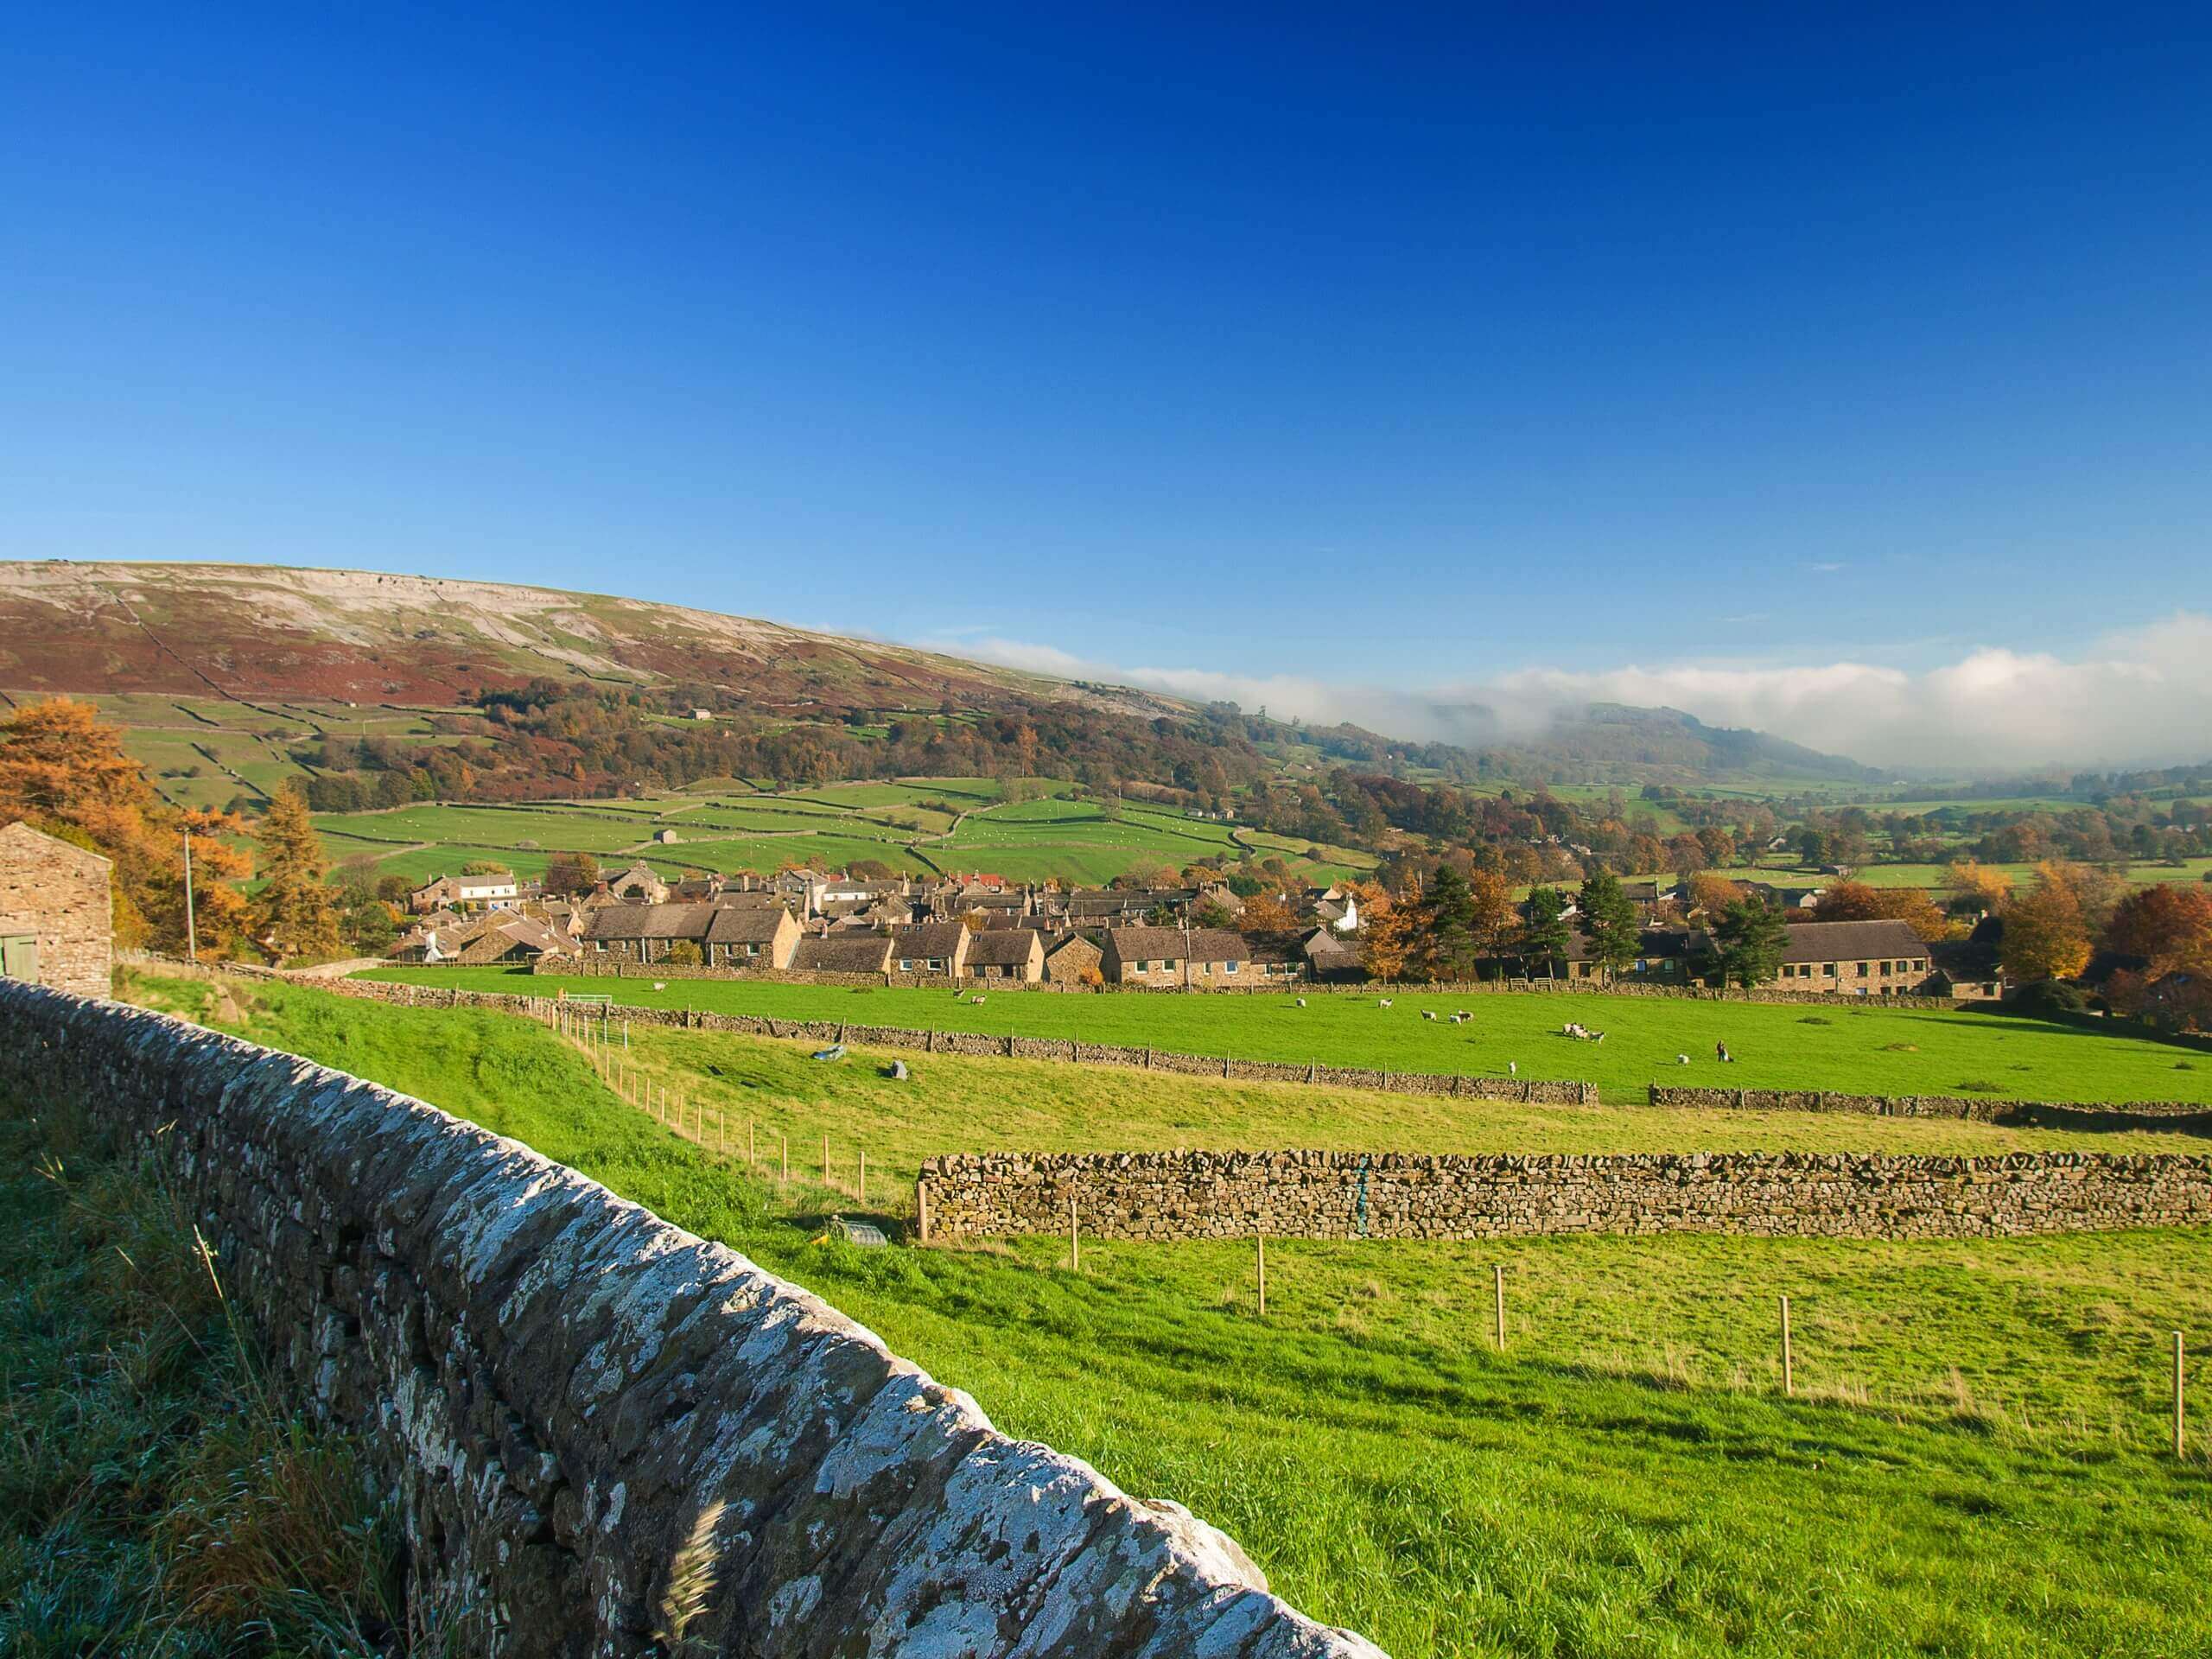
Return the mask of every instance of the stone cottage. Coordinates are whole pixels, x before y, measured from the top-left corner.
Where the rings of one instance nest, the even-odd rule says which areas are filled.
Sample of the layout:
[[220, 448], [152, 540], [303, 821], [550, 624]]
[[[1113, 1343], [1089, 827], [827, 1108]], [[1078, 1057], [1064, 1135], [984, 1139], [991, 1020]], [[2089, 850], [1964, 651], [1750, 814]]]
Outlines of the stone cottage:
[[0, 829], [0, 976], [30, 981], [79, 995], [105, 998], [111, 991], [113, 917], [110, 860], [16, 822]]

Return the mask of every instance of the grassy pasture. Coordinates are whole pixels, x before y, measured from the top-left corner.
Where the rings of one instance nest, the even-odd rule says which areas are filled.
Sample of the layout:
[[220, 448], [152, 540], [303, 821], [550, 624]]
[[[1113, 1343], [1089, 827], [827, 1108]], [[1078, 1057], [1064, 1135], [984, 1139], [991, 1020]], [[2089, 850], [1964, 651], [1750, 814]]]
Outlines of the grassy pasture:
[[[674, 980], [658, 992], [648, 980], [534, 976], [503, 969], [435, 968], [373, 969], [365, 977], [549, 995], [557, 988], [612, 995], [618, 1003], [1032, 1037], [1071, 1038], [1234, 1058], [1440, 1072], [1503, 1075], [1591, 1081], [1618, 1097], [1651, 1083], [1903, 1094], [1969, 1093], [2044, 1100], [2212, 1100], [2212, 1052], [2125, 1032], [2051, 1024], [1993, 1013], [1840, 1005], [1804, 1006], [1584, 995], [1495, 995], [1465, 998], [1400, 992], [1389, 1010], [1369, 995], [1313, 994], [1301, 1009], [1289, 995], [1188, 995], [997, 993], [979, 1007], [943, 991]], [[1568, 1020], [1607, 1033], [1603, 1044], [1575, 1040], [1560, 1033]], [[1465, 1006], [1476, 1016], [1465, 1027], [1421, 1016]], [[1713, 1056], [1720, 1041], [1738, 1058], [1724, 1066]]]
[[[1910, 1245], [1695, 1237], [1506, 1241], [1483, 1245], [1286, 1243], [1269, 1249], [1269, 1319], [1255, 1320], [1246, 1248], [1087, 1243], [1079, 1275], [1053, 1238], [997, 1249], [867, 1251], [814, 1243], [820, 1210], [855, 1204], [819, 1186], [804, 1162], [789, 1191], [683, 1143], [614, 1099], [549, 1032], [502, 1015], [383, 1007], [294, 987], [251, 988], [231, 1024], [254, 1039], [391, 1083], [523, 1141], [818, 1292], [938, 1376], [973, 1393], [1000, 1427], [1084, 1456], [1129, 1491], [1180, 1500], [1239, 1537], [1284, 1596], [1322, 1619], [1362, 1630], [1402, 1659], [1436, 1656], [1986, 1656], [2201, 1655], [2212, 1624], [2212, 1481], [2200, 1456], [2179, 1465], [2162, 1454], [2165, 1332], [2212, 1325], [2212, 1236], [2189, 1231]], [[1134, 1084], [1133, 1122], [1269, 1110], [1256, 1091], [1186, 1080], [1111, 1077], [1111, 1097], [1084, 1097], [1071, 1069], [924, 1060], [901, 1103], [844, 1096], [861, 1068], [812, 1066], [784, 1044], [679, 1034], [632, 1052], [742, 1096], [849, 1112], [885, 1131], [930, 1094], [981, 1108], [1011, 1084], [1075, 1089], [1054, 1108], [1071, 1118], [1116, 1109]], [[1793, 1295], [1800, 1395], [1778, 1395], [1771, 1299]], [[216, 1018], [209, 987], [134, 979], [137, 998]], [[1504, 1264], [1511, 1296], [1506, 1352], [1487, 1345], [1491, 1264]], [[1551, 1146], [1560, 1128], [1540, 1117], [1496, 1122], [1499, 1142]], [[1681, 1124], [1684, 1135], [1767, 1134], [1719, 1113]], [[1624, 1135], [1649, 1133], [1652, 1114], [1621, 1112]], [[1871, 1135], [1941, 1128], [1856, 1121]], [[1408, 1104], [1345, 1100], [1353, 1115]]]
[[[424, 804], [389, 810], [316, 816], [338, 857], [377, 855], [378, 872], [419, 879], [475, 858], [502, 859], [523, 874], [538, 874], [551, 851], [588, 852], [601, 859], [645, 855], [664, 869], [771, 870], [787, 861], [833, 868], [870, 859], [906, 874], [988, 868], [1018, 880], [1060, 879], [1101, 884], [1139, 865], [1185, 866], [1201, 857], [1243, 855], [1232, 827], [1133, 805], [1111, 823], [1093, 804], [1058, 797], [1002, 804], [990, 780], [920, 779], [897, 783], [819, 786], [779, 796], [685, 793], [639, 801], [581, 800], [508, 805]], [[1317, 880], [1332, 880], [1372, 864], [1366, 855], [1245, 831], [1248, 842], [1266, 855], [1279, 854]], [[681, 840], [669, 849], [648, 844], [659, 829], [675, 829]], [[953, 812], [916, 804], [943, 801]]]

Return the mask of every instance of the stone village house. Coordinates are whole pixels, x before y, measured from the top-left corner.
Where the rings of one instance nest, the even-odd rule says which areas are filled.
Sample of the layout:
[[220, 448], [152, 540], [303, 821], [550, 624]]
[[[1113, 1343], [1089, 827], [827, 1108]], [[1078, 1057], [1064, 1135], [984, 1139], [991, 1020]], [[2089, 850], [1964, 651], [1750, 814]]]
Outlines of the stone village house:
[[1109, 928], [1102, 956], [1101, 972], [1108, 984], [1140, 986], [1150, 988], [1245, 988], [1260, 982], [1295, 982], [1301, 974], [1296, 961], [1281, 961], [1278, 952], [1262, 957], [1244, 935], [1225, 929], [1144, 927]]
[[969, 979], [978, 984], [1033, 984], [1042, 977], [1045, 960], [1044, 940], [1036, 930], [1026, 927], [1006, 927], [974, 932], [968, 944], [965, 964]]
[[111, 994], [113, 909], [110, 860], [16, 822], [0, 829], [0, 976], [27, 980], [86, 996], [105, 998]]

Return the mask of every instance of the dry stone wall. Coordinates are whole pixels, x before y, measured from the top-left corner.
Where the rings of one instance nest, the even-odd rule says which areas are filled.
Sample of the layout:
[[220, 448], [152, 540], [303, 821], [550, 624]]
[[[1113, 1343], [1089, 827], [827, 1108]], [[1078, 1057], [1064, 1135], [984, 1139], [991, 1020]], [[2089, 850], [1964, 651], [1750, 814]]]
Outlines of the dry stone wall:
[[1085, 1234], [1141, 1241], [1249, 1237], [1465, 1239], [1539, 1234], [1706, 1232], [1756, 1236], [1904, 1238], [1982, 1236], [2212, 1224], [2212, 1157], [2064, 1153], [1955, 1157], [1788, 1154], [1464, 1156], [1294, 1151], [1288, 1152], [940, 1155], [924, 1163], [917, 1191], [925, 1238], [934, 1241], [1066, 1231], [1072, 1217]]
[[214, 1246], [227, 1292], [259, 1322], [283, 1377], [323, 1415], [356, 1429], [396, 1503], [409, 1548], [411, 1608], [458, 1651], [559, 1659], [641, 1659], [647, 1655], [1199, 1655], [1283, 1659], [1377, 1654], [1370, 1643], [1317, 1625], [1279, 1602], [1232, 1541], [1173, 1505], [1133, 1500], [1077, 1459], [999, 1434], [968, 1396], [938, 1384], [819, 1300], [525, 1149], [379, 1086], [169, 1018], [11, 982], [0, 984], [0, 1097], [18, 1112], [76, 1105], [166, 1166]]
[[1939, 1117], [2018, 1127], [2036, 1127], [2104, 1132], [2136, 1130], [2212, 1135], [2212, 1108], [2191, 1103], [2136, 1102], [2103, 1103], [2033, 1102], [2005, 1098], [1929, 1096], [1887, 1096], [1820, 1090], [1729, 1090], [1653, 1084], [1649, 1091], [1650, 1104], [1669, 1108], [1849, 1113], [1890, 1116]]

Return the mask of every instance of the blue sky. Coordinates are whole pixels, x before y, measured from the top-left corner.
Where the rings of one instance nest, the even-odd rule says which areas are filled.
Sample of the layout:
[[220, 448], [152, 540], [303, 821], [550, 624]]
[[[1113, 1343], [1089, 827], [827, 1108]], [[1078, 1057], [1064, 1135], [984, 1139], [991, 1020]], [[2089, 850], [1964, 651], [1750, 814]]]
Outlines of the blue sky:
[[0, 60], [0, 556], [226, 559], [395, 569], [611, 590], [1019, 658], [1219, 676], [1249, 701], [1300, 683], [1417, 694], [1636, 668], [1709, 701], [1697, 712], [1789, 728], [1807, 683], [1742, 677], [1846, 664], [1920, 680], [1995, 651], [2070, 665], [2122, 660], [2203, 593], [2212, 503], [2212, 12], [2186, 7], [1377, 9], [954, 8], [943, 18], [836, 3], [790, 9], [377, 9], [48, 7], [14, 20]]

